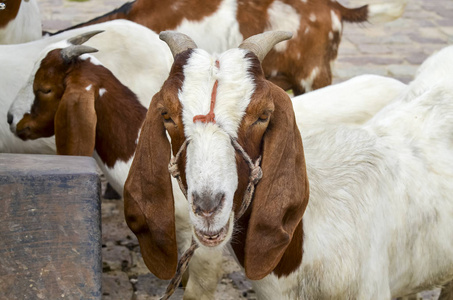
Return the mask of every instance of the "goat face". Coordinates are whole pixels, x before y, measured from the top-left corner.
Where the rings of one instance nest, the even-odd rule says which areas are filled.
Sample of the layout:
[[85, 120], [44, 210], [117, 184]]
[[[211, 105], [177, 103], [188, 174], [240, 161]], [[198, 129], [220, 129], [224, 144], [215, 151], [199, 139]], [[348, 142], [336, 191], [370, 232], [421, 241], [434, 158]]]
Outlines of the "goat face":
[[[11, 124], [11, 130], [20, 138], [24, 140], [35, 139], [42, 137], [49, 137], [54, 135], [54, 120], [58, 107], [59, 103], [64, 91], [64, 79], [68, 66], [63, 60], [60, 54], [60, 50], [55, 49], [49, 52], [45, 58], [41, 62], [36, 72], [27, 85], [19, 93], [14, 103], [21, 103], [23, 108], [29, 112], [24, 113], [22, 118], [15, 118], [20, 120], [17, 125]], [[33, 99], [30, 108], [29, 99]]]
[[[233, 247], [249, 278], [258, 279], [273, 271], [282, 274], [289, 274], [301, 259], [302, 235], [301, 218], [308, 200], [308, 183], [306, 179], [301, 137], [296, 125], [291, 101], [284, 91], [265, 80], [259, 61], [253, 53], [244, 49], [232, 49], [213, 57], [202, 49], [189, 49], [177, 52], [170, 75], [159, 93], [154, 96], [144, 124], [134, 160], [125, 187], [125, 209], [128, 225], [137, 234], [145, 261], [152, 272], [162, 278], [171, 277], [177, 264], [170, 257], [176, 257], [174, 241], [164, 240], [158, 236], [174, 237], [174, 225], [168, 223], [173, 213], [167, 209], [172, 200], [169, 176], [162, 176], [168, 166], [170, 145], [166, 138], [165, 131], [171, 136], [173, 154], [177, 153], [184, 141], [188, 140], [187, 148], [182, 152], [182, 158], [178, 163], [183, 183], [186, 187], [195, 239], [202, 247], [221, 247], [232, 239], [235, 216], [239, 211], [248, 182], [250, 171], [242, 156], [236, 152], [231, 140], [235, 138], [253, 160], [262, 155], [263, 178], [257, 187], [251, 208], [236, 222], [238, 229], [233, 238]], [[300, 254], [290, 267], [281, 265], [289, 248]], [[213, 120], [200, 121], [200, 116], [209, 114], [213, 98]], [[157, 224], [158, 219], [166, 224]]]
[[[94, 99], [95, 89], [88, 84], [89, 80], [79, 72], [69, 80], [67, 74], [82, 62], [77, 58], [85, 53], [97, 52], [96, 49], [82, 45], [88, 39], [103, 31], [92, 31], [52, 45], [45, 49], [41, 57], [35, 65], [34, 70], [25, 86], [19, 92], [8, 112], [8, 119], [11, 131], [23, 140], [34, 139], [53, 136], [58, 129], [62, 132], [56, 137], [57, 150], [58, 154], [75, 155], [87, 155], [91, 156], [94, 145], [96, 117], [94, 109]], [[76, 142], [71, 143], [71, 139], [84, 140], [83, 146]], [[82, 132], [83, 136], [75, 134], [75, 130]], [[85, 89], [80, 89], [80, 85], [85, 83]], [[73, 117], [77, 112], [81, 114], [77, 117]], [[73, 125], [78, 123], [80, 127]], [[60, 46], [66, 47], [61, 50]]]

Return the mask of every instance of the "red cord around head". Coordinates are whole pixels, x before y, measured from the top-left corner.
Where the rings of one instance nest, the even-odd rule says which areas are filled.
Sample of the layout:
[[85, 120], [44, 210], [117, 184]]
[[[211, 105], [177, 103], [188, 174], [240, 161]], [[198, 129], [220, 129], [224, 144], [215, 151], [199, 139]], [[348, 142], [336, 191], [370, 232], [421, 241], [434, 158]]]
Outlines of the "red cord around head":
[[[213, 89], [211, 95], [211, 101], [210, 110], [208, 114], [206, 115], [200, 115], [194, 116], [193, 120], [194, 124], [196, 121], [200, 121], [204, 123], [206, 123], [211, 122], [215, 124], [216, 123], [215, 118], [214, 110], [216, 98], [218, 82], [218, 80], [216, 80], [214, 84]], [[216, 60], [216, 67], [219, 68], [219, 62], [220, 61]]]

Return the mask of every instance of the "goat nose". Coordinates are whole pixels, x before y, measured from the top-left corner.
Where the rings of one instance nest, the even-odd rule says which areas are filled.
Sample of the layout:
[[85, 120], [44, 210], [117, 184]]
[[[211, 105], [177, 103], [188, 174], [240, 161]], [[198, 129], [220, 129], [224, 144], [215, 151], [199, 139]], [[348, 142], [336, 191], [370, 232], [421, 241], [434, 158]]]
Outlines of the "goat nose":
[[208, 193], [202, 193], [200, 196], [197, 192], [192, 193], [193, 199], [192, 209], [195, 214], [204, 217], [210, 217], [215, 214], [219, 210], [220, 210], [223, 205], [225, 194], [223, 193], [218, 193], [213, 196]]
[[9, 125], [11, 125], [13, 121], [13, 115], [9, 113], [7, 113], [7, 121]]

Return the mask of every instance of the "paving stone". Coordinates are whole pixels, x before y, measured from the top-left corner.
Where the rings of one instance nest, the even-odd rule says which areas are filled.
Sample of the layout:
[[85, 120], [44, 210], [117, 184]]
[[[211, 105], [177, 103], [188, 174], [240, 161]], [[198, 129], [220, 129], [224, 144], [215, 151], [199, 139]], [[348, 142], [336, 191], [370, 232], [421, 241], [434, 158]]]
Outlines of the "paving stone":
[[130, 281], [128, 276], [125, 272], [119, 271], [114, 271], [110, 272], [104, 272], [102, 279], [102, 300], [131, 300], [134, 292], [133, 287]]
[[131, 253], [129, 249], [123, 246], [111, 245], [107, 244], [107, 246], [102, 248], [102, 254], [103, 270], [108, 270], [123, 271], [131, 267], [132, 263]]

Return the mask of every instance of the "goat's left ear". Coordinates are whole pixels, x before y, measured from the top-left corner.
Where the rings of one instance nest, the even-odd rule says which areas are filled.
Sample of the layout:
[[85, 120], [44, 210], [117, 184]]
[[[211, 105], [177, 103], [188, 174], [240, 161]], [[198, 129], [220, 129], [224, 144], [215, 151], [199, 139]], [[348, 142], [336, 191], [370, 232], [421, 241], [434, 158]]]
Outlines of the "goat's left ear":
[[309, 189], [301, 136], [297, 126], [291, 101], [284, 91], [275, 87], [271, 87], [270, 94], [274, 101], [275, 109], [263, 139], [263, 145], [262, 164], [263, 176], [256, 189], [252, 204], [252, 209], [246, 236], [244, 266], [247, 277], [253, 280], [258, 280], [272, 272], [279, 276], [289, 274], [297, 269], [301, 262], [302, 256], [302, 216], [308, 203]]
[[74, 87], [69, 84], [66, 88], [57, 110], [55, 117], [55, 137], [57, 150], [57, 154], [64, 155], [69, 155], [92, 156], [95, 146], [96, 128], [97, 118], [95, 110], [95, 99], [94, 90], [87, 90], [83, 88]]

